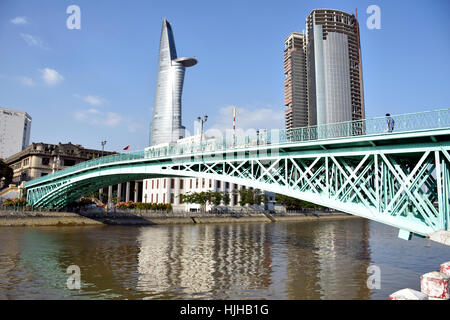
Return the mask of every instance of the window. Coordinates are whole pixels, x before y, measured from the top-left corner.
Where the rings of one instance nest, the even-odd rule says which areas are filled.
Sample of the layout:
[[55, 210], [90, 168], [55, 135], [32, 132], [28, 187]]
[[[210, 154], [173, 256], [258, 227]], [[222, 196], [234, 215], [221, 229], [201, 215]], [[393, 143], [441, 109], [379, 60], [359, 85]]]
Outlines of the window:
[[230, 183], [228, 182], [226, 182], [226, 189], [229, 189], [230, 187]]
[[174, 195], [172, 192], [170, 195], [170, 203], [173, 204], [174, 202]]
[[163, 203], [167, 202], [166, 201], [166, 195], [164, 192], [163, 197]]
[[218, 189], [222, 188], [221, 187], [221, 181], [218, 181], [216, 182], [217, 188]]
[[153, 203], [153, 194], [151, 194], [151, 203]]
[[183, 189], [184, 187], [184, 179], [180, 179], [180, 189]]
[[75, 163], [75, 160], [68, 159], [64, 159], [64, 166], [71, 166], [75, 165], [76, 161]]
[[190, 179], [190, 189], [192, 189], [193, 183], [192, 184], [192, 179]]
[[146, 180], [145, 188], [147, 191], [148, 185], [148, 180]]
[[171, 181], [171, 187], [172, 189], [175, 188], [175, 179], [172, 178]]
[[50, 158], [42, 158], [42, 165], [49, 165], [50, 161]]
[[[157, 179], [157, 181], [156, 188], [159, 189], [159, 179]], [[157, 197], [158, 197], [158, 196], [157, 195]]]
[[[152, 180], [152, 187], [150, 188], [154, 189], [154, 180]], [[152, 201], [153, 203], [153, 200]]]
[[23, 166], [28, 166], [29, 164], [29, 158], [25, 159], [23, 161]]
[[196, 180], [196, 188], [198, 188], [199, 182], [197, 177]]
[[213, 180], [209, 179], [209, 188], [213, 187], [212, 186], [212, 181]]
[[164, 179], [164, 188], [166, 188], [166, 179]]
[[180, 203], [181, 205], [183, 202], [183, 194], [181, 194], [179, 195]]

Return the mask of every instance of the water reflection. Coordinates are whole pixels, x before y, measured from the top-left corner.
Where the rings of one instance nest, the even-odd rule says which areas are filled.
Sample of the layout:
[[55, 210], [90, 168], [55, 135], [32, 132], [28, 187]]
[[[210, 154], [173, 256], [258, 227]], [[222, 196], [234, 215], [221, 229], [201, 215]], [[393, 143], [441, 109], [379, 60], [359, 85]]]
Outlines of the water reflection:
[[[396, 229], [362, 219], [343, 220], [294, 223], [244, 223], [234, 224], [134, 227], [80, 227], [2, 228], [0, 235], [0, 299], [227, 299], [386, 299], [391, 292], [407, 287], [419, 289], [419, 274], [435, 270], [444, 261], [450, 260], [450, 247], [415, 239], [408, 242], [397, 238]], [[381, 290], [367, 289], [367, 268], [374, 263], [382, 269]], [[71, 265], [79, 265], [81, 272], [82, 289], [78, 290], [68, 290], [66, 268]]]
[[196, 226], [178, 226], [170, 227], [142, 228], [138, 240], [140, 244], [140, 252], [138, 258], [138, 270], [140, 274], [138, 289], [158, 295], [168, 294], [169, 290], [176, 288], [177, 295], [188, 298], [230, 298], [230, 293], [240, 294], [241, 288], [267, 288], [270, 284], [271, 263], [270, 246], [267, 237], [265, 224], [233, 224], [235, 225]]
[[370, 299], [370, 291], [367, 287], [367, 268], [370, 263], [368, 240], [368, 223], [363, 219], [347, 223], [343, 221], [325, 223], [245, 224], [205, 226], [191, 226], [142, 228], [138, 240], [140, 244], [140, 252], [138, 256], [139, 290], [149, 292], [159, 297], [175, 292], [177, 296], [189, 298], [214, 298], [227, 299], [231, 297], [250, 298], [321, 299]]

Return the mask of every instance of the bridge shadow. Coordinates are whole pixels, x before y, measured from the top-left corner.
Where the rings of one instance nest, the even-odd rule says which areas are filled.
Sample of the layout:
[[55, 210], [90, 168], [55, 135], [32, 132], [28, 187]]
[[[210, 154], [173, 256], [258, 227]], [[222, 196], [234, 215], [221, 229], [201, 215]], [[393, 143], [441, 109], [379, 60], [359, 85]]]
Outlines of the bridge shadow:
[[152, 219], [157, 217], [154, 213], [152, 216], [148, 215], [143, 216], [139, 214], [120, 212], [106, 212], [92, 211], [80, 210], [76, 213], [83, 217], [100, 222], [106, 225], [111, 225], [134, 226], [144, 226], [157, 225]]
[[166, 224], [197, 224], [204, 223], [203, 219], [211, 220], [211, 222], [227, 222], [228, 219], [233, 220], [252, 216], [252, 213], [243, 211], [223, 213], [187, 212], [176, 212], [158, 211], [154, 212], [142, 211], [133, 212], [119, 211], [106, 212], [85, 210], [84, 209], [71, 211], [85, 218], [86, 218], [100, 222], [106, 225], [135, 226], [150, 226]]

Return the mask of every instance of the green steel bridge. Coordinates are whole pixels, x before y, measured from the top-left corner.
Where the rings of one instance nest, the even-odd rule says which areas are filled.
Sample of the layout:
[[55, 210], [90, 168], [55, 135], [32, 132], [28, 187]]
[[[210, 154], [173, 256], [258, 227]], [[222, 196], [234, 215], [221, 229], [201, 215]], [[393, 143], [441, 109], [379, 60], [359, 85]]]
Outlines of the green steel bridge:
[[394, 132], [388, 132], [385, 117], [287, 130], [273, 130], [253, 133], [243, 137], [212, 139], [189, 144], [177, 144], [148, 148], [143, 151], [107, 156], [84, 162], [58, 172], [25, 183], [28, 204], [34, 207], [62, 208], [84, 195], [107, 186], [134, 180], [161, 177], [195, 177], [219, 180], [286, 195], [400, 228], [399, 236], [408, 240], [413, 234], [426, 237], [437, 231], [450, 229], [450, 109], [417, 113], [391, 116], [395, 120]]

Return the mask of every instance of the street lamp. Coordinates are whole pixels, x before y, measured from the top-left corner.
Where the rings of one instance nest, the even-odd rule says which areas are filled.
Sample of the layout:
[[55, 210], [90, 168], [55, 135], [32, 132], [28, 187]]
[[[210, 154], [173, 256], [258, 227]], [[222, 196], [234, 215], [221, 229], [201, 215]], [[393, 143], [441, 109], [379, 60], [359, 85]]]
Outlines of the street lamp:
[[[103, 157], [104, 151], [104, 147], [107, 142], [106, 140], [102, 141], [101, 140], [102, 150], [101, 157]], [[99, 200], [102, 201], [102, 198], [103, 188], [101, 189], [99, 189]]]
[[200, 116], [196, 119], [199, 121], [200, 125], [200, 149], [202, 144], [203, 128], [203, 124], [207, 121], [208, 117], [207, 115], [204, 115], [204, 119], [203, 120]]
[[104, 147], [107, 142], [106, 139], [105, 141], [101, 141], [102, 149], [102, 151], [101, 155], [103, 158], [104, 148]]

